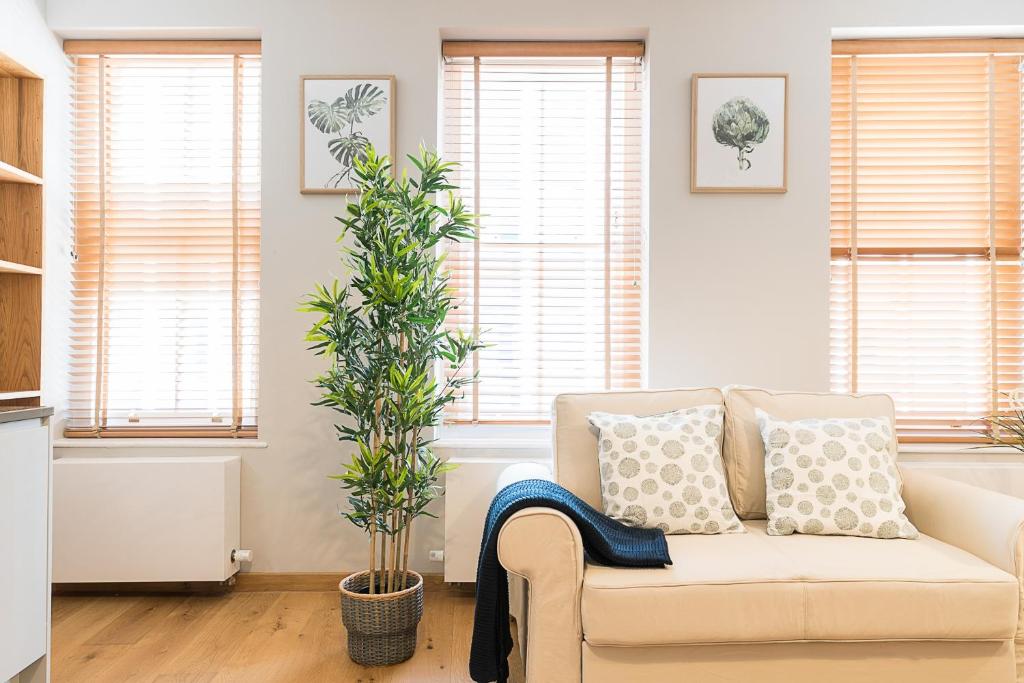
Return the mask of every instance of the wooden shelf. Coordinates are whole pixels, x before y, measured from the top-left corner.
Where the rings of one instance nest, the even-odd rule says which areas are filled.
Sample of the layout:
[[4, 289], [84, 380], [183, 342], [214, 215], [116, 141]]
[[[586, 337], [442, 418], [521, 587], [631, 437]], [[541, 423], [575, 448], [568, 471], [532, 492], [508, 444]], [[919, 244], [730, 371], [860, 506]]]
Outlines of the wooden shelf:
[[0, 273], [14, 273], [19, 274], [42, 275], [42, 270], [41, 268], [8, 261], [0, 260]]
[[42, 157], [43, 141], [43, 81], [4, 55], [0, 54], [0, 192], [0, 406], [23, 405], [38, 405], [40, 401], [41, 369], [43, 253], [44, 249]]
[[42, 185], [43, 182], [41, 178], [0, 160], [0, 183], [16, 183], [38, 185]]
[[34, 398], [40, 398], [41, 392], [37, 390], [31, 391], [7, 391], [9, 392], [0, 391], [0, 401]]
[[19, 64], [5, 55], [0, 54], [0, 77], [17, 79], [21, 78], [34, 79], [38, 79], [39, 76]]

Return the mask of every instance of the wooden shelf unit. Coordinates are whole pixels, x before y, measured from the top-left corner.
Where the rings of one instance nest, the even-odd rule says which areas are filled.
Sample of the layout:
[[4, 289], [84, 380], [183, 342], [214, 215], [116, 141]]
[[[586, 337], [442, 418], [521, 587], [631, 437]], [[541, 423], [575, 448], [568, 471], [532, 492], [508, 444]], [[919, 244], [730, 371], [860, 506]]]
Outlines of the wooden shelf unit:
[[42, 269], [38, 267], [28, 266], [23, 264], [5, 261], [0, 261], [0, 273], [12, 273], [25, 274], [42, 275]]
[[39, 406], [41, 383], [42, 286], [43, 268], [43, 79], [0, 53], [0, 406], [20, 405]]
[[0, 183], [20, 183], [36, 185], [42, 185], [42, 179], [39, 177], [5, 162], [0, 161]]
[[25, 399], [38, 399], [40, 395], [40, 391], [24, 391], [22, 392], [0, 392], [0, 400], [9, 401], [15, 401]]

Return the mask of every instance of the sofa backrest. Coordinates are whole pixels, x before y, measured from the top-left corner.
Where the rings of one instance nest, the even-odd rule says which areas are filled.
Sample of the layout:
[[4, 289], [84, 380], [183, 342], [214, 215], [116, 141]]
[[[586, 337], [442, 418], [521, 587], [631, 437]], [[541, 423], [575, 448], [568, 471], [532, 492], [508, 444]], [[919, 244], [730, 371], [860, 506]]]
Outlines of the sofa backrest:
[[[759, 408], [774, 417], [786, 420], [810, 418], [850, 417], [869, 418], [888, 417], [891, 421], [895, 420], [894, 402], [890, 396], [882, 394], [868, 394], [852, 395], [800, 392], [782, 392], [753, 388], [726, 388], [725, 393], [725, 413], [723, 458], [727, 476], [729, 493], [736, 513], [742, 519], [766, 519], [765, 503], [766, 497], [764, 462], [765, 448], [756, 420], [755, 411]], [[898, 450], [894, 429], [890, 451], [895, 456]]]
[[[702, 405], [725, 404], [725, 416], [721, 447], [730, 496], [737, 515], [742, 519], [765, 519], [764, 445], [756, 421], [755, 411], [759, 408], [775, 417], [786, 420], [837, 417], [895, 418], [894, 402], [890, 396], [882, 394], [847, 395], [822, 393], [773, 391], [764, 389], [731, 387], [724, 392], [717, 388], [707, 388], [562, 394], [554, 399], [552, 425], [555, 481], [597, 509], [602, 509], [598, 456], [598, 431], [588, 423], [588, 415], [595, 411], [634, 415], [650, 415]], [[896, 455], [898, 448], [894, 431], [890, 451]]]
[[[633, 415], [650, 415], [703, 405], [723, 403], [723, 394], [719, 388], [688, 389], [562, 394], [555, 398], [553, 406], [552, 426], [555, 481], [597, 509], [602, 509], [598, 454], [598, 431], [588, 423], [588, 415], [594, 411]], [[762, 509], [764, 486], [762, 481]]]

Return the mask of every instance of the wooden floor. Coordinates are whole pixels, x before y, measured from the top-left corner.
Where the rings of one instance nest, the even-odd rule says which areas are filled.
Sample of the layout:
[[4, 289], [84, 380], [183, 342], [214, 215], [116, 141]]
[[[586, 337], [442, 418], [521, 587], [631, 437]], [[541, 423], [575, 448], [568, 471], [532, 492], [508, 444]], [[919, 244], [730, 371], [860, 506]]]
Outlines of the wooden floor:
[[[232, 682], [315, 683], [454, 682], [469, 681], [467, 666], [473, 615], [473, 595], [465, 590], [428, 584], [416, 655], [411, 660], [389, 668], [367, 668], [353, 663], [347, 656], [337, 592], [235, 592], [219, 595], [54, 596], [53, 604], [53, 682], [58, 683], [217, 683]], [[515, 683], [523, 682], [521, 662], [516, 651], [510, 659]]]

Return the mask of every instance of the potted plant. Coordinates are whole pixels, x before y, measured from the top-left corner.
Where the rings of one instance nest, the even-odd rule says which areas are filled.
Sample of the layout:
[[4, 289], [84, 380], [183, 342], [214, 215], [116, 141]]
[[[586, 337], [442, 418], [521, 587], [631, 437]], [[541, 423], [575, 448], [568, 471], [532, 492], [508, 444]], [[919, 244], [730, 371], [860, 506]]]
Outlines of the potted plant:
[[329, 407], [347, 418], [335, 426], [339, 440], [353, 443], [354, 451], [343, 472], [333, 477], [347, 494], [348, 508], [342, 515], [369, 535], [367, 569], [350, 575], [340, 583], [342, 618], [348, 632], [349, 657], [363, 665], [387, 665], [412, 657], [423, 600], [423, 578], [408, 567], [413, 520], [428, 513], [427, 504], [442, 492], [437, 480], [448, 468], [430, 450], [432, 430], [439, 422], [442, 411], [474, 377], [460, 373], [468, 357], [480, 346], [474, 337], [444, 328], [447, 313], [455, 307], [439, 247], [445, 242], [475, 238], [475, 224], [446, 177], [452, 166], [428, 150], [410, 158], [420, 177], [392, 177], [390, 160], [369, 148], [353, 168], [360, 197], [348, 204], [339, 241], [351, 239], [342, 259], [352, 275], [347, 284], [318, 285], [301, 309], [321, 315], [306, 337], [315, 353], [329, 358], [330, 367], [313, 381], [323, 392], [316, 404]]

